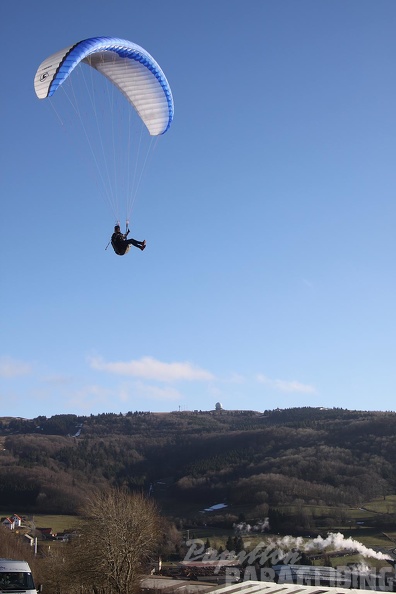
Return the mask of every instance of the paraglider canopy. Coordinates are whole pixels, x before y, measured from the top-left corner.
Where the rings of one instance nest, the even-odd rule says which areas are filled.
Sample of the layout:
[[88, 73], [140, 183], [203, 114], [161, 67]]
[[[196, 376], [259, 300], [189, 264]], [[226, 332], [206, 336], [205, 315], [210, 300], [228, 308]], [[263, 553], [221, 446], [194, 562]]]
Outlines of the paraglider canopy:
[[145, 50], [132, 42], [112, 37], [94, 37], [79, 42], [55, 53], [42, 62], [37, 71], [34, 82], [36, 94], [41, 99], [52, 96], [58, 88], [69, 76], [79, 63], [83, 62], [94, 68], [109, 79], [125, 96], [134, 107], [149, 131], [150, 135], [154, 136], [165, 133], [172, 122], [174, 110], [171, 89], [163, 72], [152, 56]]

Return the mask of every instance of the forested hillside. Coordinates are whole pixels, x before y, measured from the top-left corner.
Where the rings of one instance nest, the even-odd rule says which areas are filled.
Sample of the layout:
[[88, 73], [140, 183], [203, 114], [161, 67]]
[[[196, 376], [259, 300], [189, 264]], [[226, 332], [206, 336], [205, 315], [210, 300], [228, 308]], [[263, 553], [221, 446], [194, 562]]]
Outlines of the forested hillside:
[[27, 510], [51, 513], [74, 513], [93, 486], [122, 485], [151, 494], [165, 511], [174, 516], [185, 515], [220, 502], [226, 502], [228, 512], [243, 509], [253, 516], [262, 517], [286, 504], [301, 505], [357, 506], [367, 500], [396, 492], [396, 413], [351, 411], [339, 409], [296, 408], [259, 413], [252, 411], [197, 411], [193, 412], [105, 414], [86, 417], [59, 415], [50, 418], [40, 417], [32, 420], [0, 418], [0, 505], [3, 509], [11, 505]]

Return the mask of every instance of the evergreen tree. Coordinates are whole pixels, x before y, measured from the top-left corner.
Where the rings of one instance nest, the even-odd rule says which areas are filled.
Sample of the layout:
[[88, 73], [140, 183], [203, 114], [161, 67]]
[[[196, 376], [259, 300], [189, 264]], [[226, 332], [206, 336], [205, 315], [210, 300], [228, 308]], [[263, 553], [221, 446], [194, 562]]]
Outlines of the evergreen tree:
[[226, 542], [226, 550], [228, 550], [230, 552], [234, 550], [234, 542], [232, 537], [230, 536], [229, 536]]

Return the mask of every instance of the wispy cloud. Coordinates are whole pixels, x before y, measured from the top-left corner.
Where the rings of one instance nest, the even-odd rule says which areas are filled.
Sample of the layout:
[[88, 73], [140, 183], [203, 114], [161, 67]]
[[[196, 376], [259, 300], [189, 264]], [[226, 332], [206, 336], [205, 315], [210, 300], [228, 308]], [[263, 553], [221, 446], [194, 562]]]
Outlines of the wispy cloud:
[[266, 376], [262, 374], [258, 374], [256, 378], [258, 382], [268, 385], [274, 389], [282, 392], [299, 393], [315, 394], [317, 392], [315, 387], [309, 384], [304, 384], [296, 380], [290, 380], [292, 381], [277, 379], [271, 379]]
[[149, 403], [155, 401], [165, 401], [172, 402], [180, 400], [182, 396], [178, 391], [168, 385], [163, 387], [147, 385], [139, 381], [135, 383], [121, 385], [110, 389], [97, 385], [86, 385], [77, 390], [65, 400], [69, 409], [82, 412], [99, 407], [106, 410], [110, 408], [117, 411], [117, 407], [123, 408], [126, 404], [134, 409], [140, 409], [142, 401], [150, 408]]
[[312, 289], [314, 288], [314, 284], [311, 280], [304, 278], [303, 277], [302, 281], [308, 288]]
[[162, 387], [150, 385], [145, 385], [139, 382], [136, 386], [137, 393], [142, 397], [146, 399], [164, 401], [179, 401], [183, 399], [183, 397], [181, 393], [173, 388], [168, 386]]
[[117, 398], [113, 390], [97, 385], [91, 384], [81, 387], [72, 394], [68, 396], [65, 400], [67, 403], [68, 407], [74, 410], [85, 411], [92, 410], [93, 407], [102, 406], [106, 407], [110, 403], [117, 404]]
[[93, 369], [107, 372], [118, 375], [131, 376], [147, 379], [166, 382], [183, 381], [206, 381], [213, 380], [214, 376], [208, 371], [200, 368], [188, 362], [181, 362], [165, 363], [157, 360], [151, 357], [144, 357], [138, 360], [132, 360], [128, 362], [105, 362], [101, 357], [93, 357], [89, 359], [90, 365]]
[[73, 380], [72, 376], [68, 375], [55, 374], [53, 375], [42, 376], [41, 381], [44, 383], [51, 384], [55, 386], [60, 386], [67, 385], [65, 386], [72, 384]]
[[238, 373], [234, 372], [227, 378], [226, 382], [233, 384], [244, 384], [246, 380], [246, 378], [242, 375]]
[[4, 356], [0, 358], [0, 377], [7, 378], [11, 378], [25, 375], [29, 374], [32, 370], [31, 364], [13, 359], [10, 357]]

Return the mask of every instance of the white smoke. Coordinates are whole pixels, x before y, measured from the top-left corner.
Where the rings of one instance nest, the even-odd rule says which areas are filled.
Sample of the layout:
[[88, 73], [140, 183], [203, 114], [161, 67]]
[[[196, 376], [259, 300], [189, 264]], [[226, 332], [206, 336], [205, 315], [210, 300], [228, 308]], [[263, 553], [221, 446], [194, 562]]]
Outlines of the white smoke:
[[343, 534], [339, 533], [328, 533], [326, 538], [319, 536], [313, 539], [307, 541], [301, 537], [286, 536], [279, 539], [272, 540], [272, 544], [282, 550], [298, 549], [305, 552], [310, 553], [326, 551], [327, 552], [349, 552], [362, 555], [362, 557], [383, 560], [392, 559], [388, 555], [375, 551], [374, 549], [368, 548], [361, 543], [355, 540], [351, 537], [345, 538]]
[[270, 526], [269, 525], [269, 520], [270, 519], [266, 518], [257, 522], [253, 526], [250, 524], [245, 522], [241, 522], [238, 524], [233, 524], [234, 531], [238, 534], [248, 534], [252, 532], [257, 533], [262, 533], [269, 530]]
[[264, 520], [261, 520], [256, 523], [253, 527], [252, 530], [255, 532], [264, 532], [270, 530], [269, 519], [267, 516]]
[[245, 522], [241, 522], [238, 524], [233, 524], [233, 527], [236, 534], [246, 534], [250, 533], [251, 529], [251, 525]]
[[362, 562], [352, 565], [349, 565], [350, 569], [353, 571], [355, 571], [361, 573], [370, 573], [372, 570], [372, 568], [366, 564]]

